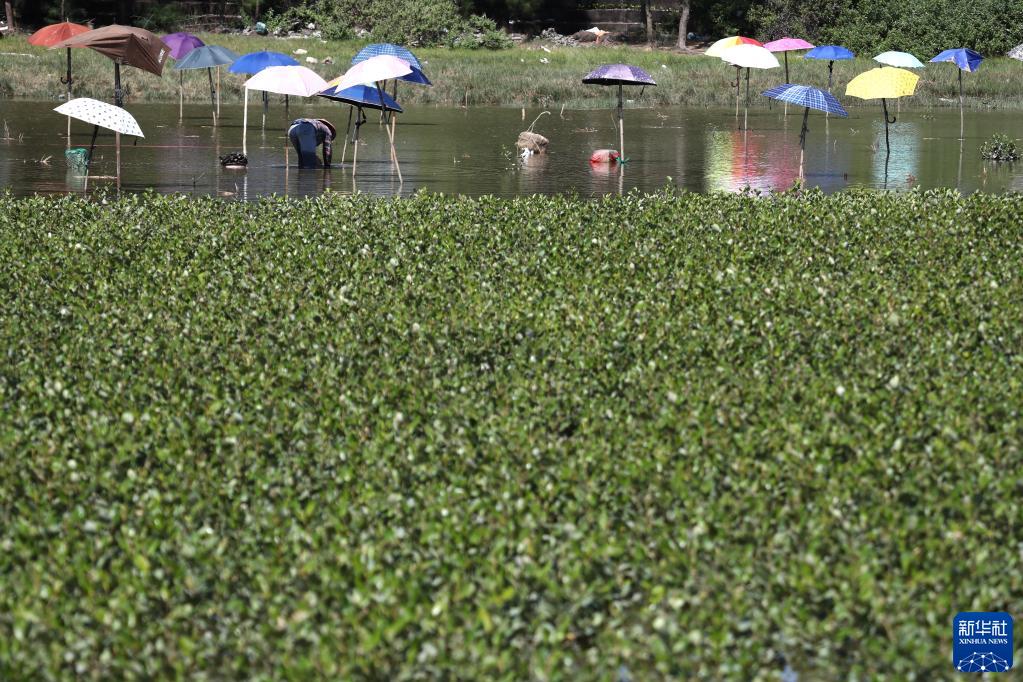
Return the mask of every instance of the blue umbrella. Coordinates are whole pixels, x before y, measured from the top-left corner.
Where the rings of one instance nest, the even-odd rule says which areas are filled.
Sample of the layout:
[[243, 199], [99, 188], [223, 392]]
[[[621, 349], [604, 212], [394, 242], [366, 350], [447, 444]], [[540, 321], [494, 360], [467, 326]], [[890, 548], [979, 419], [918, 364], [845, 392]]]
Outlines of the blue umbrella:
[[[191, 50], [180, 60], [176, 62], [174, 69], [180, 71], [206, 68], [208, 73], [211, 93], [211, 102], [214, 106], [214, 121], [215, 125], [219, 114], [219, 88], [220, 66], [231, 64], [239, 58], [237, 54], [226, 48], [213, 45], [205, 45]], [[217, 88], [213, 87], [212, 68], [217, 68]], [[179, 105], [179, 119], [183, 113], [183, 95]]]
[[803, 171], [806, 133], [808, 132], [808, 116], [811, 108], [842, 117], [847, 117], [848, 113], [832, 94], [809, 86], [790, 84], [784, 84], [770, 89], [762, 93], [764, 96], [805, 107], [800, 137], [800, 179], [804, 175]]
[[[256, 74], [265, 69], [274, 66], [290, 66], [299, 65], [298, 61], [285, 54], [266, 50], [258, 52], [250, 53], [238, 58], [228, 69], [230, 73], [249, 74]], [[262, 95], [263, 105], [262, 124], [265, 128], [265, 120], [268, 109], [268, 95], [265, 90]], [[288, 101], [286, 95], [286, 106]]]
[[298, 61], [285, 54], [269, 51], [262, 51], [247, 54], [237, 58], [228, 70], [232, 73], [247, 74], [253, 75], [271, 66], [286, 66], [299, 65]]
[[412, 52], [405, 47], [389, 43], [378, 43], [365, 46], [352, 60], [350, 64], [354, 65], [372, 57], [382, 55], [389, 55], [402, 59], [411, 65], [421, 70], [422, 65]]
[[[339, 91], [336, 86], [317, 94], [322, 97], [350, 105], [350, 109], [347, 130], [340, 163], [344, 163], [350, 132], [354, 150], [353, 175], [357, 162], [358, 142], [361, 125], [367, 120], [363, 112], [364, 108], [373, 109], [388, 112], [404, 113], [398, 102], [380, 88], [375, 86], [365, 85], [357, 85]], [[353, 110], [358, 110], [355, 122], [355, 131], [351, 134]]]
[[960, 139], [964, 139], [964, 102], [962, 78], [962, 72], [976, 72], [984, 58], [977, 52], [967, 48], [946, 49], [929, 61], [933, 63], [944, 62], [953, 62], [959, 69], [958, 75], [959, 83], [960, 117], [961, 121]]
[[816, 47], [803, 55], [803, 59], [811, 59], [826, 60], [829, 62], [828, 67], [829, 74], [828, 85], [828, 91], [831, 92], [832, 84], [833, 65], [835, 61], [854, 59], [855, 56], [853, 52], [844, 47], [835, 45], [825, 45]]

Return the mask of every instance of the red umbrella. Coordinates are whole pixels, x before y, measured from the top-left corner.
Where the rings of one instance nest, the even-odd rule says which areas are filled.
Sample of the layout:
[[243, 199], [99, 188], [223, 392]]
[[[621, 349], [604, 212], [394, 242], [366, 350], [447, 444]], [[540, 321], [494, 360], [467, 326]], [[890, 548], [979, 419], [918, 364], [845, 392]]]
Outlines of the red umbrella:
[[[33, 45], [44, 47], [52, 47], [64, 41], [91, 30], [89, 27], [65, 21], [60, 23], [44, 27], [30, 36], [27, 41]], [[67, 71], [66, 78], [60, 79], [67, 87], [67, 101], [72, 100], [72, 74], [71, 49], [67, 47]], [[68, 145], [70, 145], [70, 116], [68, 122]]]

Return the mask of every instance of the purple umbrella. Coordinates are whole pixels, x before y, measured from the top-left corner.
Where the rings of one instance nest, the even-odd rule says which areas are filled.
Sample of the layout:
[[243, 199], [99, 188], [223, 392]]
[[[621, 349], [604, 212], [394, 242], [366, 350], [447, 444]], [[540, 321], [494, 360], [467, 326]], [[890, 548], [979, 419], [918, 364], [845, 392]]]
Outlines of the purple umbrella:
[[[163, 38], [164, 43], [170, 48], [170, 56], [176, 60], [180, 60], [195, 48], [204, 46], [205, 44], [201, 39], [189, 33], [181, 32], [166, 35]], [[179, 73], [179, 121], [183, 116], [183, 73]]]
[[203, 41], [193, 34], [182, 32], [165, 35], [163, 40], [170, 49], [170, 56], [176, 60], [180, 59], [187, 55], [191, 50], [206, 45]]
[[618, 86], [618, 124], [620, 136], [620, 158], [624, 159], [623, 101], [623, 85], [656, 86], [656, 83], [648, 73], [639, 67], [623, 64], [609, 64], [600, 66], [583, 78], [582, 83], [587, 84], [594, 84], [606, 86]]

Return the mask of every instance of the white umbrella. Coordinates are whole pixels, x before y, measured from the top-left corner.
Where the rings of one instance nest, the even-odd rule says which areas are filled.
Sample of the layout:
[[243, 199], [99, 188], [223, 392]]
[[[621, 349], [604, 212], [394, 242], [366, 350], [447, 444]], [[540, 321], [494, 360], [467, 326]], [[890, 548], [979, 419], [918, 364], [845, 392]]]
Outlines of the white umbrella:
[[[143, 138], [144, 134], [134, 117], [124, 109], [109, 103], [89, 98], [76, 98], [55, 108], [54, 112], [94, 125], [93, 133], [89, 153], [90, 166], [91, 158], [99, 128], [102, 127], [118, 133]], [[118, 156], [117, 174], [118, 184], [120, 180], [120, 165]]]
[[339, 92], [358, 85], [370, 85], [412, 74], [412, 68], [407, 61], [391, 55], [379, 55], [365, 60], [353, 66], [337, 81], [331, 81]]
[[247, 155], [247, 112], [248, 90], [253, 89], [278, 94], [310, 97], [328, 88], [327, 82], [313, 71], [303, 66], [273, 66], [264, 69], [244, 83], [245, 104], [243, 118], [243, 154]]
[[744, 111], [743, 129], [748, 129], [749, 82], [751, 68], [763, 69], [780, 68], [780, 64], [774, 54], [766, 48], [750, 44], [742, 44], [723, 50], [720, 54], [720, 58], [727, 63], [740, 68], [746, 68], [746, 101]]

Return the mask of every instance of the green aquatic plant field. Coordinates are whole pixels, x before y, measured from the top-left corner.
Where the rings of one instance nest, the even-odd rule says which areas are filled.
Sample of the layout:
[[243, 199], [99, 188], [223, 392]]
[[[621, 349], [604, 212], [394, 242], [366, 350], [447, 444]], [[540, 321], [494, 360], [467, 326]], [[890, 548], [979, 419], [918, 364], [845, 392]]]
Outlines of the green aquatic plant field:
[[569, 197], [463, 199], [426, 194], [393, 201], [358, 196], [242, 203], [148, 195], [105, 201], [0, 198], [0, 679], [616, 679], [777, 679], [787, 664], [805, 679], [951, 679], [950, 622], [956, 611], [1023, 611], [1021, 504], [1023, 353], [1023, 212], [1020, 197], [930, 193], [742, 196], [669, 193], [588, 201]]

